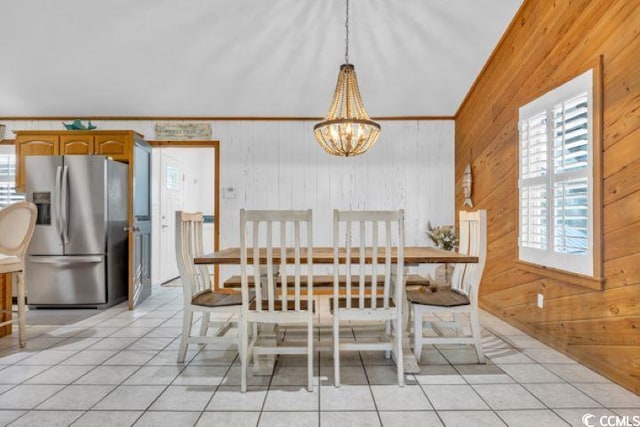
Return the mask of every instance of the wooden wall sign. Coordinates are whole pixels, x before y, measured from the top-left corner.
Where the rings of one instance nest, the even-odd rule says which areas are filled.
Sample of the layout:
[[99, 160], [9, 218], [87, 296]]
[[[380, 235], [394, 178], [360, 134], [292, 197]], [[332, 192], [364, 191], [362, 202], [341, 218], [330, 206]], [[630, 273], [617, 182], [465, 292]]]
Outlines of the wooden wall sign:
[[211, 127], [209, 123], [156, 123], [155, 128], [155, 140], [207, 140], [211, 139]]

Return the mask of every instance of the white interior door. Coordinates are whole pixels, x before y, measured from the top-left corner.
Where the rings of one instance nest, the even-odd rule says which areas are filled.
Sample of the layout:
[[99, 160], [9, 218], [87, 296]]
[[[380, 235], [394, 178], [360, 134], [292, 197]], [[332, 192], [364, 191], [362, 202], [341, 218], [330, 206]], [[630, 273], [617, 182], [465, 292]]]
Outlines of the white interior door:
[[175, 251], [175, 212], [183, 208], [183, 197], [184, 175], [182, 162], [164, 153], [161, 153], [160, 164], [160, 210], [159, 214], [160, 218], [160, 264], [159, 268], [160, 282], [163, 283], [171, 280], [179, 276], [179, 272], [177, 267]]

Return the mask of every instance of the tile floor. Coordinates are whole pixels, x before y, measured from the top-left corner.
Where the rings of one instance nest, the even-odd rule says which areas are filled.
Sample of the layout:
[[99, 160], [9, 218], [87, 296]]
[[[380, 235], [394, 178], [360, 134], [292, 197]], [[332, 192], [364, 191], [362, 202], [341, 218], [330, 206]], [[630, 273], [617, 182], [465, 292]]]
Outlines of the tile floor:
[[[272, 376], [254, 376], [250, 378], [250, 389], [245, 395], [239, 392], [239, 362], [235, 351], [191, 348], [184, 364], [176, 364], [181, 321], [181, 288], [155, 288], [152, 297], [135, 310], [129, 312], [123, 304], [104, 311], [86, 313], [58, 312], [47, 318], [46, 312], [32, 312], [27, 349], [19, 352], [15, 336], [0, 339], [0, 425], [36, 426], [192, 426], [406, 426], [582, 426], [583, 414], [640, 416], [640, 397], [624, 389], [490, 315], [482, 313], [484, 345], [488, 358], [487, 365], [477, 365], [473, 349], [463, 346], [425, 347], [421, 373], [407, 376], [405, 388], [396, 387], [395, 368], [381, 353], [345, 353], [342, 362], [342, 388], [333, 388], [332, 357], [330, 352], [318, 352], [315, 362], [316, 389], [311, 393], [305, 390], [306, 373], [305, 358], [298, 356], [280, 356]], [[368, 332], [345, 331], [356, 339]], [[328, 331], [319, 333], [326, 339]]]

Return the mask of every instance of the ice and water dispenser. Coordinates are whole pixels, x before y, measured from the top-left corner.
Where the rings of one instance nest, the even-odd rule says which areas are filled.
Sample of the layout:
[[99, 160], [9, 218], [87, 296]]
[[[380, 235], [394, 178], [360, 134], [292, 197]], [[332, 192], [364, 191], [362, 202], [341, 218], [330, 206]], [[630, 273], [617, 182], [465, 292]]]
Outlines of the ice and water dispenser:
[[32, 202], [36, 205], [37, 210], [37, 214], [36, 225], [51, 225], [51, 192], [33, 192], [33, 198]]

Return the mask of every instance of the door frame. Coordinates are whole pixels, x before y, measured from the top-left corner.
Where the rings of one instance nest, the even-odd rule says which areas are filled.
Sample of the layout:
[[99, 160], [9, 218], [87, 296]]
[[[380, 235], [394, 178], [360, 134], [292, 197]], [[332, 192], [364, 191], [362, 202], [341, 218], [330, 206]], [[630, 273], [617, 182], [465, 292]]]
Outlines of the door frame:
[[[213, 148], [214, 154], [214, 217], [214, 233], [213, 237], [214, 247], [214, 251], [219, 251], [220, 221], [220, 141], [216, 140], [153, 140], [148, 140], [149, 145], [153, 148], [158, 147], [196, 148]], [[214, 268], [214, 279], [213, 283], [215, 289], [219, 289], [219, 267], [217, 264]]]

